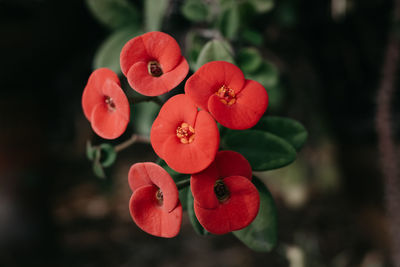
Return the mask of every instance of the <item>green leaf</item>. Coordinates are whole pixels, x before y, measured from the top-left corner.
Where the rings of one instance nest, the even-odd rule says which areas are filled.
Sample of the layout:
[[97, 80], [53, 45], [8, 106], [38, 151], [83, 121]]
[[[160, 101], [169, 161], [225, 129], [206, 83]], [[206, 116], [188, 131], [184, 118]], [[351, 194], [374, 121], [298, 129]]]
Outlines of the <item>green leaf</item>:
[[308, 134], [307, 131], [301, 123], [295, 120], [288, 118], [273, 116], [268, 116], [260, 119], [259, 123], [253, 128], [260, 130], [272, 133], [284, 139], [294, 147], [298, 152], [302, 147], [307, 139]]
[[241, 230], [232, 232], [235, 236], [251, 249], [258, 252], [269, 252], [276, 246], [277, 242], [277, 216], [275, 204], [271, 194], [267, 188], [262, 181], [255, 177], [253, 177], [252, 181], [258, 190], [260, 195], [260, 208], [257, 216], [253, 222], [247, 227]]
[[248, 160], [251, 165], [253, 170], [258, 171], [264, 171], [279, 168], [287, 165], [293, 162], [296, 158], [296, 151], [290, 144], [283, 139], [273, 134], [257, 130], [245, 130], [241, 131], [231, 131], [226, 134], [223, 139], [223, 148], [236, 151], [240, 153]]
[[159, 105], [153, 102], [143, 102], [135, 104], [132, 107], [132, 117], [135, 118], [133, 122], [134, 130], [139, 134], [149, 136], [150, 134], [151, 127], [160, 109]]
[[251, 48], [244, 48], [240, 50], [237, 56], [237, 59], [238, 65], [242, 70], [245, 74], [254, 72], [259, 68], [261, 67], [262, 61], [263, 63], [262, 57], [257, 49], [253, 48], [249, 47]]
[[100, 162], [103, 167], [108, 167], [112, 165], [115, 161], [117, 156], [117, 154], [113, 146], [105, 143], [100, 145], [101, 159], [101, 161]]
[[188, 32], [185, 39], [185, 52], [186, 58], [188, 61], [189, 65], [192, 70], [195, 70], [196, 64], [197, 59], [203, 47], [207, 41], [207, 40], [198, 34], [193, 30]]
[[275, 66], [275, 65], [269, 62], [265, 61], [264, 61], [258, 69], [251, 73], [248, 73], [246, 78], [248, 79], [255, 80], [262, 84], [267, 90], [268, 92], [268, 88], [276, 86], [278, 82], [279, 78], [279, 74], [278, 70]]
[[94, 173], [98, 178], [102, 178], [102, 179], [106, 178], [105, 173], [102, 166], [100, 162], [96, 160], [96, 161], [93, 162], [93, 169]]
[[94, 69], [105, 67], [110, 69], [119, 75], [121, 73], [120, 64], [120, 53], [123, 47], [129, 40], [138, 35], [141, 34], [135, 27], [130, 26], [114, 32], [103, 42], [97, 50], [94, 58], [93, 65]]
[[127, 0], [86, 0], [87, 5], [90, 10], [95, 17], [102, 23], [112, 29], [117, 29], [129, 25], [138, 25], [140, 20], [140, 15], [136, 8]]
[[219, 27], [221, 32], [226, 38], [231, 40], [235, 38], [239, 29], [240, 25], [240, 16], [239, 9], [237, 3], [238, 2], [232, 2], [232, 3], [229, 8], [226, 8], [223, 12], [221, 16], [221, 18], [219, 22]]
[[157, 31], [161, 30], [164, 17], [167, 10], [169, 4], [169, 0], [147, 0], [144, 2], [145, 18], [145, 27], [146, 31]]
[[249, 0], [249, 3], [251, 3], [255, 10], [259, 13], [265, 13], [273, 9], [274, 5], [274, 0]]
[[86, 145], [86, 154], [88, 159], [92, 161], [94, 160], [96, 151], [96, 148], [92, 146], [91, 141], [89, 140], [87, 140]]
[[249, 29], [246, 29], [241, 32], [241, 38], [251, 44], [257, 46], [261, 46], [263, 42], [263, 37], [261, 33], [257, 31]]
[[210, 233], [206, 230], [205, 230], [199, 222], [195, 214], [194, 209], [194, 199], [191, 190], [187, 190], [187, 206], [188, 216], [191, 223], [196, 233], [203, 236], [203, 235], [207, 235]]
[[204, 64], [209, 62], [218, 60], [222, 61], [226, 61], [235, 64], [232, 54], [232, 50], [229, 44], [223, 41], [219, 40], [211, 40], [203, 47], [198, 57], [196, 65], [196, 69], [198, 69]]
[[195, 22], [199, 22], [206, 21], [209, 15], [209, 7], [201, 0], [186, 0], [181, 9], [182, 14], [189, 20]]

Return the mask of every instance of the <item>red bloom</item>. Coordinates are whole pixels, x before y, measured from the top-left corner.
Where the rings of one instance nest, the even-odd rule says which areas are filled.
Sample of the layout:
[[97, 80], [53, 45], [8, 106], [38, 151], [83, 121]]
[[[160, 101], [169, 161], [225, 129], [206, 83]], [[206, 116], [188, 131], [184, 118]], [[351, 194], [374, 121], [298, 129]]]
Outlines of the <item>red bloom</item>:
[[210, 165], [214, 158], [219, 146], [219, 134], [217, 126], [210, 114], [204, 111], [199, 111], [192, 101], [184, 93], [171, 98], [164, 104], [159, 113], [152, 126], [150, 136], [152, 146], [154, 150], [160, 158], [164, 159], [169, 166], [176, 171], [182, 173], [193, 173], [201, 171]]
[[208, 231], [215, 234], [224, 234], [233, 231], [239, 230], [246, 227], [254, 220], [258, 213], [260, 201], [258, 192], [256, 188], [251, 182], [252, 173], [250, 165], [246, 159], [239, 153], [232, 151], [221, 151], [216, 154], [215, 160], [208, 168], [201, 172], [192, 175], [191, 180], [191, 188], [194, 199], [194, 209], [197, 217], [201, 225]]
[[181, 226], [182, 216], [182, 207], [178, 198], [179, 194], [176, 186], [173, 180], [165, 170], [157, 164], [148, 162], [134, 164], [130, 169], [128, 177], [128, 181], [133, 193], [129, 205], [132, 218], [137, 225], [144, 231], [155, 236], [170, 238], [176, 236], [179, 232]]
[[130, 116], [130, 112], [129, 103], [127, 98], [120, 86], [120, 82], [117, 75], [109, 69], [103, 68], [96, 70], [92, 73], [84, 90], [82, 98], [82, 105], [85, 116], [89, 120], [94, 131], [103, 138], [108, 139], [113, 139], [119, 137], [125, 130], [128, 124]]
[[121, 70], [127, 78], [130, 86], [140, 93], [147, 96], [155, 96], [163, 94], [175, 88], [187, 75], [189, 68], [187, 61], [181, 54], [180, 48], [177, 42], [170, 35], [160, 32], [150, 32], [134, 38], [127, 42], [121, 51], [120, 58]]
[[253, 127], [259, 120], [266, 110], [268, 103], [268, 96], [264, 87], [256, 81], [250, 80], [246, 80], [241, 70], [233, 64], [222, 61], [215, 61], [205, 64], [187, 80], [185, 87], [186, 94], [201, 108], [210, 112], [217, 121], [224, 126], [233, 129], [247, 129]]

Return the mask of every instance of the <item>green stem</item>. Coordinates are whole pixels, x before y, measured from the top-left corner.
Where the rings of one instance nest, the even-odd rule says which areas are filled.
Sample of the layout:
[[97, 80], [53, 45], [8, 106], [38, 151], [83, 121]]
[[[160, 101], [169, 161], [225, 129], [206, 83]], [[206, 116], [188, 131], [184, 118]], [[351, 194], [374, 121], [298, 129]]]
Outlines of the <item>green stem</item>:
[[183, 180], [176, 183], [176, 187], [177, 185], [178, 190], [184, 189], [186, 187], [190, 185], [190, 178]]
[[123, 150], [128, 147], [137, 142], [146, 143], [150, 143], [149, 137], [137, 135], [138, 134], [133, 134], [129, 139], [122, 143], [115, 146], [114, 148], [116, 152], [119, 152]]

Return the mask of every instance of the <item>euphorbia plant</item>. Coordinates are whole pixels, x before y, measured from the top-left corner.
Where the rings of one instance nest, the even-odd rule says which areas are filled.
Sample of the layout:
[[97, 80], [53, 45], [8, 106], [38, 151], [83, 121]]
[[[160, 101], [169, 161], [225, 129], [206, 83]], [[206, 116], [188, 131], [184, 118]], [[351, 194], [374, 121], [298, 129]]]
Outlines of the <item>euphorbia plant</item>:
[[[127, 176], [127, 183], [132, 191], [129, 208], [132, 219], [142, 230], [152, 235], [168, 238], [176, 236], [180, 230], [183, 210], [187, 209], [194, 229], [201, 234], [225, 234], [231, 232], [251, 248], [258, 251], [268, 251], [276, 244], [276, 216], [274, 203], [266, 186], [253, 175], [252, 170], [264, 171], [284, 166], [295, 160], [296, 152], [305, 141], [306, 133], [302, 125], [290, 119], [265, 116], [269, 101], [268, 88], [263, 82], [257, 81], [251, 73], [244, 73], [234, 62], [228, 43], [220, 37], [204, 45], [196, 63], [189, 66], [176, 40], [168, 34], [158, 31], [150, 31], [143, 34], [134, 35], [122, 45], [119, 59], [121, 72], [127, 79], [132, 91], [126, 97], [117, 76], [111, 69], [101, 68], [93, 72], [83, 93], [82, 102], [84, 112], [98, 136], [108, 139], [119, 138], [128, 126], [130, 112], [129, 103], [133, 111], [138, 102], [153, 101], [161, 106], [158, 114], [149, 126], [150, 137], [134, 134], [130, 140], [114, 147], [104, 144], [96, 147], [88, 146], [88, 155], [98, 166], [107, 161], [108, 167], [115, 159], [116, 152], [138, 140], [148, 140], [159, 158], [158, 164], [151, 162], [133, 163]], [[196, 71], [185, 81], [189, 68]], [[258, 65], [244, 69], [256, 70]], [[132, 123], [137, 119], [132, 113]]]

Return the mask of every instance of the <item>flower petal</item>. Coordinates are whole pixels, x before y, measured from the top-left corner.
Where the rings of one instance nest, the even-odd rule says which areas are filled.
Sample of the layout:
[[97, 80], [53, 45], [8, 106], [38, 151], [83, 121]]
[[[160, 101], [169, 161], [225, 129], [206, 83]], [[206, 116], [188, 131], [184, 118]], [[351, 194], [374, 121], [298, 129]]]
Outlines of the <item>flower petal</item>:
[[[194, 123], [195, 136], [193, 142], [189, 144], [183, 144], [176, 136], [176, 129], [173, 133], [175, 136], [166, 138], [163, 140], [164, 144], [161, 151], [162, 156], [161, 156], [171, 168], [178, 172], [190, 174], [202, 171], [212, 163], [219, 146], [219, 134], [217, 125], [209, 113], [200, 110], [197, 115], [195, 125]], [[152, 128], [151, 137], [154, 136], [153, 141], [158, 134]], [[179, 123], [174, 125], [179, 125], [184, 121], [178, 120]], [[155, 142], [161, 142], [158, 136]], [[153, 149], [155, 147], [152, 140]], [[157, 154], [159, 153], [154, 149]]]
[[167, 140], [171, 138], [179, 140], [176, 135], [176, 131], [178, 126], [180, 126], [184, 121], [190, 125], [194, 126], [197, 114], [197, 109], [193, 102], [184, 94], [179, 94], [169, 99], [162, 107], [157, 117], [153, 123], [150, 134], [151, 144], [154, 150], [159, 157], [164, 158], [164, 148]]
[[161, 32], [150, 32], [142, 35], [142, 38], [148, 53], [152, 58], [157, 60], [160, 64], [164, 73], [168, 72], [175, 68], [179, 64], [181, 60], [181, 51], [179, 46], [175, 39], [171, 36], [165, 33]]
[[208, 105], [208, 109], [215, 119], [222, 125], [231, 129], [248, 129], [252, 127], [257, 123], [264, 113], [268, 105], [268, 94], [262, 85], [255, 81], [251, 80], [246, 80], [246, 83], [241, 92], [236, 97], [236, 102], [231, 105], [227, 105], [221, 102], [219, 97], [217, 95], [213, 95], [209, 98]]
[[238, 67], [228, 62], [222, 61], [213, 61], [205, 64], [200, 68], [188, 79], [185, 85], [185, 93], [201, 108], [208, 111], [208, 100], [212, 94], [213, 95], [224, 85], [232, 89], [237, 94], [241, 91], [245, 81], [243, 73]]
[[144, 231], [152, 235], [161, 237], [170, 238], [176, 236], [179, 232], [182, 220], [182, 207], [180, 203], [170, 212], [168, 212], [160, 207], [155, 196], [158, 189], [156, 186], [150, 185], [139, 187], [132, 195], [129, 205], [131, 216], [135, 223]]
[[121, 113], [116, 110], [114, 111], [109, 111], [105, 103], [99, 103], [94, 109], [92, 113], [91, 124], [94, 131], [101, 137], [105, 139], [114, 139], [119, 137], [126, 130], [129, 120], [127, 120], [126, 115], [121, 115]]
[[220, 203], [215, 194], [214, 189], [215, 182], [219, 179], [217, 167], [214, 161], [211, 165], [204, 170], [198, 173], [192, 174], [190, 184], [193, 197], [200, 207], [207, 209], [214, 209], [218, 207]]
[[142, 163], [137, 163], [131, 166], [128, 176], [128, 181], [131, 189], [134, 192], [141, 187], [149, 185], [156, 185], [160, 189], [163, 194], [163, 204], [162, 206], [166, 211], [171, 212], [176, 206], [178, 202], [179, 195], [178, 190], [175, 183], [169, 174], [160, 166], [154, 163], [150, 162], [144, 162]]
[[181, 60], [181, 51], [179, 46], [173, 37], [165, 33], [159, 32], [149, 32], [132, 39], [125, 44], [121, 52], [120, 57], [121, 71], [127, 76], [129, 70], [134, 64], [141, 61], [145, 63], [147, 69], [147, 63], [150, 61], [155, 60], [159, 62], [164, 73], [170, 71], [178, 65]]
[[130, 116], [130, 106], [127, 97], [120, 86], [120, 85], [110, 80], [109, 80], [104, 83], [104, 84], [102, 88], [103, 95], [111, 98], [114, 104], [115, 108], [115, 112], [117, 112], [118, 113], [120, 117], [124, 118], [125, 120], [129, 122]]
[[181, 57], [179, 64], [173, 69], [168, 72], [163, 72], [165, 73], [158, 77], [151, 76], [148, 72], [148, 62], [138, 62], [133, 65], [129, 70], [126, 76], [131, 87], [138, 92], [144, 95], [149, 96], [157, 96], [166, 93], [171, 90], [178, 86], [181, 81], [185, 78], [188, 72], [189, 68], [188, 64], [185, 58]]
[[223, 180], [230, 193], [229, 199], [222, 203], [215, 209], [206, 209], [200, 206], [195, 200], [194, 209], [197, 217], [201, 225], [208, 231], [214, 234], [224, 234], [233, 231], [239, 230], [244, 228], [250, 224], [254, 220], [258, 213], [260, 203], [259, 194], [256, 188], [247, 178], [239, 176], [231, 176], [224, 179]]
[[121, 85], [117, 75], [109, 69], [105, 68], [101, 68], [94, 71], [90, 76], [87, 84], [84, 90], [82, 98], [82, 105], [85, 117], [90, 121], [94, 108], [99, 102], [103, 101], [104, 95], [102, 94], [102, 90], [103, 86], [107, 80], [114, 81], [117, 85]]
[[216, 155], [215, 161], [219, 174], [217, 175], [221, 178], [232, 176], [242, 176], [247, 178], [251, 181], [252, 175], [252, 171], [250, 163], [246, 159], [246, 158], [239, 153], [234, 151], [219, 151]]

